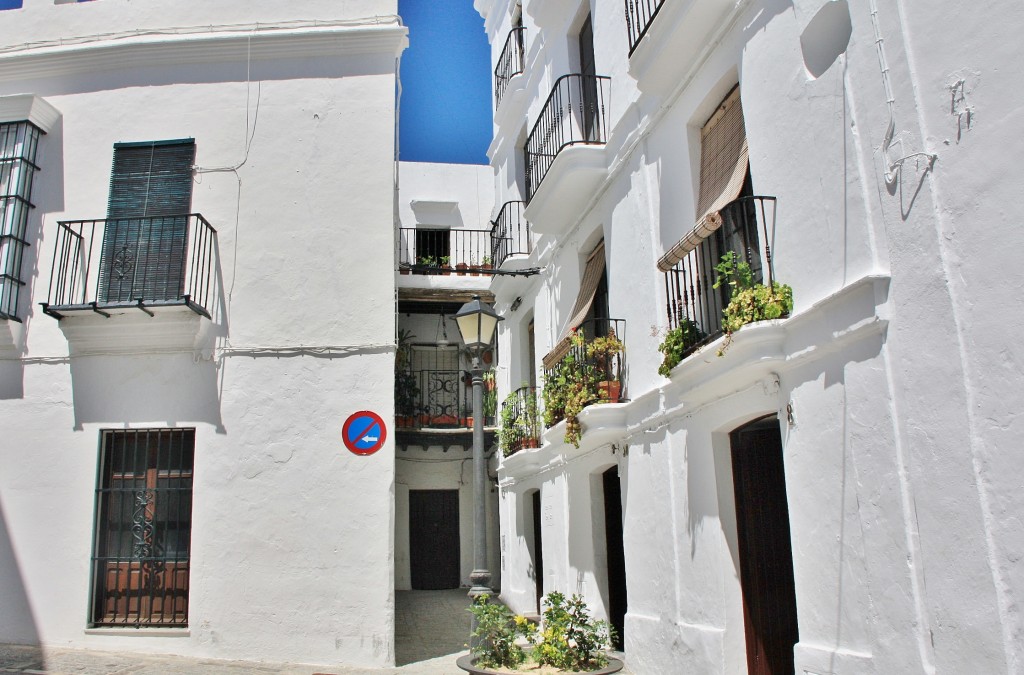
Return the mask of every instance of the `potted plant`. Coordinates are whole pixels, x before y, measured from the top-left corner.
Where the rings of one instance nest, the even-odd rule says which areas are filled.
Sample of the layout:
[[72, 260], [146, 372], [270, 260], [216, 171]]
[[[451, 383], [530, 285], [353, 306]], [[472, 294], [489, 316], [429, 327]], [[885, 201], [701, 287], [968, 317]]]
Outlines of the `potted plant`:
[[[545, 596], [542, 628], [538, 628], [524, 617], [512, 614], [504, 605], [492, 601], [487, 594], [476, 597], [469, 611], [474, 614], [476, 627], [472, 634], [477, 640], [470, 653], [459, 658], [456, 664], [464, 671], [477, 675], [489, 675], [501, 672], [526, 672], [544, 668], [544, 672], [567, 673], [591, 673], [595, 675], [608, 675], [621, 671], [624, 663], [604, 653], [611, 646], [614, 632], [606, 621], [594, 620], [582, 598], [576, 594], [567, 600], [563, 594], [554, 591]], [[523, 638], [531, 647], [529, 654], [521, 645]]]
[[468, 264], [465, 262], [461, 262], [456, 264], [457, 276], [464, 276], [467, 274]]
[[564, 419], [566, 423], [565, 442], [578, 447], [583, 432], [578, 416], [586, 406], [598, 400], [597, 385], [598, 379], [592, 362], [585, 357], [585, 342], [582, 334], [574, 330], [570, 336], [571, 345], [568, 352], [548, 373], [545, 377], [543, 392], [545, 425], [550, 427]]
[[658, 370], [659, 374], [669, 378], [671, 371], [707, 336], [691, 319], [685, 318], [680, 321], [678, 326], [668, 331], [658, 349], [663, 355], [663, 360]]
[[420, 394], [417, 379], [410, 369], [411, 363], [411, 341], [416, 336], [406, 329], [398, 329], [395, 359], [395, 382], [394, 386], [396, 418], [396, 425], [401, 426], [413, 426], [416, 404]]
[[748, 323], [787, 317], [793, 310], [793, 298], [792, 289], [789, 285], [772, 282], [770, 287], [753, 281], [753, 273], [748, 263], [740, 260], [735, 252], [731, 251], [724, 254], [715, 269], [718, 274], [714, 289], [726, 284], [732, 288], [730, 302], [723, 311], [722, 327], [727, 337], [717, 355], [722, 357], [731, 343], [733, 333]]
[[484, 256], [482, 260], [481, 269], [488, 270], [492, 270], [492, 260], [490, 256]]
[[483, 413], [485, 425], [493, 425], [497, 410], [497, 394], [494, 370], [488, 370], [483, 373]]
[[538, 440], [537, 436], [539, 419], [536, 394], [533, 389], [526, 389], [521, 405], [516, 399], [520, 396], [518, 392], [511, 395], [507, 398], [502, 408], [500, 429], [498, 434], [499, 440], [504, 456], [509, 456], [521, 449], [538, 447]]
[[438, 263], [439, 263], [439, 273], [444, 275], [448, 275], [453, 269], [449, 266], [450, 258], [449, 256], [440, 256]]
[[608, 335], [592, 339], [586, 346], [587, 357], [592, 361], [598, 378], [597, 387], [600, 400], [608, 402], [619, 402], [621, 393], [621, 383], [617, 371], [618, 361], [625, 349], [624, 343], [618, 339], [613, 329], [609, 329]]
[[417, 257], [417, 265], [427, 268], [422, 272], [425, 274], [436, 274], [435, 268], [438, 266], [437, 258], [433, 256], [428, 255], [424, 256]]

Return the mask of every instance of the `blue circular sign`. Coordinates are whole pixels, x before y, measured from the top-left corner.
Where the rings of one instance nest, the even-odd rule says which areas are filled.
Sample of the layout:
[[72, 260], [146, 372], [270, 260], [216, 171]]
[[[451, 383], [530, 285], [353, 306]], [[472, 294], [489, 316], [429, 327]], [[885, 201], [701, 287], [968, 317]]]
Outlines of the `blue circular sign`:
[[386, 426], [382, 418], [374, 412], [368, 411], [359, 411], [349, 416], [343, 426], [343, 442], [350, 451], [358, 455], [369, 455], [378, 451], [383, 445], [386, 439]]

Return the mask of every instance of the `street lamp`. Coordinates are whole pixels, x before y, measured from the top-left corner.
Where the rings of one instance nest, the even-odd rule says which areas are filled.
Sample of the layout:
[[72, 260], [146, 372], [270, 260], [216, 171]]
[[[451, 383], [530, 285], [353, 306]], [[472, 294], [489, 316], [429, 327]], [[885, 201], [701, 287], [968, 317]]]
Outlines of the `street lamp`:
[[455, 315], [462, 339], [472, 358], [470, 368], [472, 375], [473, 399], [473, 455], [474, 477], [474, 568], [469, 577], [473, 585], [468, 594], [474, 598], [482, 594], [491, 594], [491, 575], [487, 568], [486, 519], [487, 470], [484, 454], [484, 443], [482, 414], [483, 406], [482, 378], [483, 370], [480, 355], [491, 346], [497, 324], [501, 319], [489, 304], [481, 302], [480, 296], [475, 295], [471, 301], [463, 305]]

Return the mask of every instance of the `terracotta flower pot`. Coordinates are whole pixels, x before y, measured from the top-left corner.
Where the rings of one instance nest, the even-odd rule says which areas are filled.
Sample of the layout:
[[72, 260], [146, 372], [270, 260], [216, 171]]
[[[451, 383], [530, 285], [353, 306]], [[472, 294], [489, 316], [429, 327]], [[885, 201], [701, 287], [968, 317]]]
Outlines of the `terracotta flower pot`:
[[456, 266], [458, 276], [465, 276], [468, 268], [468, 263], [458, 263]]
[[615, 403], [619, 402], [621, 393], [621, 381], [606, 380], [598, 383], [599, 398], [603, 401]]

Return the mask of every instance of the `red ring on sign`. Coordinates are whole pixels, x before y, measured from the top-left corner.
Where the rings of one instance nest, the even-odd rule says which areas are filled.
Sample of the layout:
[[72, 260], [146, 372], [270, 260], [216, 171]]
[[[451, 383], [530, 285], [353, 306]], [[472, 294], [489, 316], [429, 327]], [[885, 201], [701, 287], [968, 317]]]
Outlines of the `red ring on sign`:
[[[343, 427], [343, 441], [347, 449], [353, 453], [362, 456], [374, 454], [383, 447], [387, 434], [386, 426], [382, 418], [377, 414], [371, 411], [358, 411], [347, 418]], [[371, 435], [375, 428], [380, 431], [375, 436]], [[351, 434], [356, 434], [355, 438], [351, 438]]]

